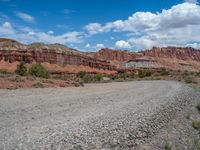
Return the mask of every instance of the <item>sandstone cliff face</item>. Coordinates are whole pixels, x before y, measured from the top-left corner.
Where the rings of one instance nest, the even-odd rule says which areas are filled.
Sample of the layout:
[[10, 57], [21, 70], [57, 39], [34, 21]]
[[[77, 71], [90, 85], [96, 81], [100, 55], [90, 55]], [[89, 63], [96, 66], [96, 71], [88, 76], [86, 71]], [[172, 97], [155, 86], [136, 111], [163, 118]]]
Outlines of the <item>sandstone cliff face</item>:
[[109, 61], [97, 59], [94, 58], [86, 55], [83, 53], [73, 49], [63, 46], [65, 45], [55, 44], [47, 45], [40, 43], [36, 43], [29, 45], [24, 45], [16, 41], [8, 39], [0, 39], [0, 61], [3, 60], [7, 62], [13, 63], [17, 61], [17, 62], [21, 62], [22, 61], [29, 64], [34, 62], [56, 64], [63, 67], [67, 65], [87, 66], [92, 68], [108, 70], [116, 70], [115, 66], [112, 66]]
[[[188, 68], [191, 70], [200, 70], [200, 51], [189, 47], [183, 48], [179, 47], [175, 47], [157, 48], [155, 47], [150, 50], [139, 52], [133, 52], [118, 50], [113, 50], [105, 48], [97, 52], [93, 52], [89, 53], [83, 52], [78, 51], [60, 44], [51, 44], [35, 43], [28, 45], [23, 44], [11, 39], [0, 39], [0, 62], [2, 61], [8, 62], [16, 66], [16, 62], [20, 62], [22, 61], [28, 64], [35, 62], [41, 63], [45, 63], [50, 68], [58, 68], [63, 71], [69, 70], [73, 72], [81, 71], [85, 69], [91, 72], [99, 72], [103, 73], [104, 70], [109, 71], [116, 71], [122, 67], [124, 63], [130, 60], [137, 58], [144, 57], [148, 57], [158, 62], [161, 66], [170, 68], [175, 69], [181, 69]], [[6, 68], [6, 63], [2, 63], [3, 64]], [[0, 63], [0, 67], [4, 66]]]
[[102, 49], [99, 51], [93, 54], [93, 57], [97, 58], [111, 61], [122, 62], [130, 60], [135, 58], [140, 57], [143, 55], [139, 53], [137, 53], [126, 51], [118, 50], [114, 50], [106, 48], [105, 48], [103, 49]]
[[197, 50], [193, 48], [189, 47], [184, 48], [180, 47], [173, 47], [159, 48], [155, 47], [150, 50], [149, 50], [142, 52], [145, 56], [155, 57], [160, 59], [165, 58], [175, 58], [175, 59], [187, 61], [187, 60], [200, 61], [200, 50]]
[[161, 64], [166, 67], [168, 67], [172, 69], [179, 69], [191, 71], [199, 71], [200, 69], [200, 50], [195, 49], [190, 47], [184, 47], [186, 48], [180, 47], [167, 47], [161, 48], [155, 47], [150, 50], [145, 51], [141, 52], [146, 56], [151, 57], [158, 61]]
[[[200, 70], [200, 51], [190, 47], [182, 48], [184, 47], [171, 47], [159, 48], [155, 47], [150, 50], [148, 50], [136, 53], [132, 52], [115, 50], [107, 49], [103, 49], [95, 53], [90, 53], [90, 56], [93, 56], [94, 58], [98, 58], [111, 61], [114, 64], [119, 67], [122, 66], [124, 62], [137, 58], [146, 57], [150, 58], [156, 61], [160, 66], [167, 67], [173, 69], [194, 70], [192, 71], [199, 70]], [[183, 65], [183, 64], [187, 64], [188, 65]]]

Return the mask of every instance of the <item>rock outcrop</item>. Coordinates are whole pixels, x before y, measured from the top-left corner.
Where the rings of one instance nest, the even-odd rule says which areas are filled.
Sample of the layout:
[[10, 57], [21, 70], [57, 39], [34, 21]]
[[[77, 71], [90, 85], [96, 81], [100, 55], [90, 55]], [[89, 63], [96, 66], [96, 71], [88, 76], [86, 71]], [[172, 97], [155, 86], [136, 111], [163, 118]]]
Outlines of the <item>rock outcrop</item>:
[[[147, 57], [157, 62], [159, 66], [167, 67], [173, 69], [180, 69], [193, 71], [196, 70], [200, 70], [200, 50], [195, 49], [190, 47], [169, 47], [161, 48], [155, 47], [150, 50], [143, 51], [139, 52], [134, 52], [119, 50], [114, 50], [106, 48], [100, 50], [96, 52], [81, 52], [77, 50], [70, 48], [60, 44], [51, 44], [35, 43], [28, 45], [23, 44], [11, 39], [0, 39], [0, 66], [4, 66], [8, 65], [12, 68], [10, 64], [15, 64], [22, 61], [28, 64], [35, 63], [33, 62], [43, 63], [50, 68], [56, 68], [56, 71], [64, 71], [75, 72], [84, 70], [90, 72], [99, 72], [104, 73], [105, 71], [109, 71], [114, 72], [123, 68], [124, 64], [130, 60], [143, 57]], [[5, 62], [11, 63], [7, 65]]]
[[106, 48], [102, 49], [95, 53], [91, 53], [90, 55], [91, 55], [95, 58], [106, 60], [108, 60], [114, 62], [122, 62], [133, 59], [139, 57], [143, 56], [141, 55], [143, 54], [128, 51], [126, 50], [114, 50]]
[[63, 67], [66, 65], [86, 66], [89, 67], [97, 69], [110, 70], [115, 70], [116, 68], [115, 66], [111, 65], [109, 61], [98, 59], [88, 56], [85, 54], [74, 49], [69, 48], [63, 45], [57, 44], [52, 44], [48, 45], [41, 43], [34, 43], [30, 45], [25, 45], [18, 42], [14, 40], [8, 39], [0, 39], [0, 61], [2, 60], [10, 63], [19, 62], [23, 61], [24, 62], [29, 64], [34, 62], [43, 63], [55, 64], [60, 66]]
[[179, 60], [188, 61], [188, 60], [199, 61], [200, 63], [200, 50], [195, 49], [190, 47], [184, 47], [186, 48], [180, 47], [169, 47], [161, 48], [155, 47], [150, 50], [145, 51], [141, 52], [146, 56], [155, 57], [160, 59], [165, 58], [174, 58]]

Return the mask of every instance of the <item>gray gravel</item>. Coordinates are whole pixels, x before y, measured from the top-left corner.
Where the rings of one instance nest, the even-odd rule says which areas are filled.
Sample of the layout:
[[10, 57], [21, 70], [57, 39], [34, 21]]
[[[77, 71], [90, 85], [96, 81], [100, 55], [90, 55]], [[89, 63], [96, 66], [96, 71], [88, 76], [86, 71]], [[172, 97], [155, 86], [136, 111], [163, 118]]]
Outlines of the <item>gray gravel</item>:
[[136, 81], [134, 82], [124, 82], [100, 84], [89, 84], [84, 87], [72, 88], [40, 89], [0, 90], [0, 149], [69, 149], [75, 149], [79, 150], [84, 149], [137, 149], [147, 141], [152, 138], [172, 120], [185, 108], [191, 103], [196, 102], [200, 95], [189, 87], [180, 83], [172, 81]]

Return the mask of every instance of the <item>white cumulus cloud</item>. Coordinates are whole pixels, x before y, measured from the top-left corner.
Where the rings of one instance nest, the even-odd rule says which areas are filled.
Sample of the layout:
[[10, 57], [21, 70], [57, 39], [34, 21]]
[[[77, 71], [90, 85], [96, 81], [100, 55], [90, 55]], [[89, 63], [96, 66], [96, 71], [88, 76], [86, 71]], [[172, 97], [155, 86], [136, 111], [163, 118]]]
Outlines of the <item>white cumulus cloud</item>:
[[95, 49], [96, 47], [96, 51], [97, 50], [104, 48], [105, 48], [104, 44], [96, 44]]
[[31, 23], [35, 22], [35, 18], [32, 16], [26, 13], [20, 12], [16, 12], [16, 15], [21, 19], [27, 22], [31, 22]]
[[28, 43], [35, 42], [54, 43], [66, 44], [79, 43], [83, 42], [83, 33], [81, 32], [67, 32], [59, 35], [55, 35], [53, 31], [50, 31], [46, 33], [42, 31], [40, 31], [34, 30], [28, 27], [14, 28], [13, 27], [10, 22], [6, 22], [1, 25], [0, 26], [0, 35], [1, 37], [12, 38], [18, 40], [22, 42]]
[[126, 49], [129, 48], [127, 49], [131, 48], [131, 44], [130, 46], [129, 42], [121, 40], [119, 41], [117, 41], [115, 45], [117, 48], [122, 49]]
[[193, 45], [192, 43], [200, 43], [200, 7], [196, 1], [188, 0], [187, 2], [173, 6], [169, 9], [164, 9], [160, 12], [155, 13], [149, 12], [137, 12], [133, 14], [125, 20], [117, 20], [112, 22], [108, 22], [104, 24], [96, 23], [91, 23], [85, 26], [86, 31], [90, 34], [96, 34], [110, 32], [116, 32], [123, 33], [129, 37], [128, 39], [122, 39], [116, 42], [115, 45], [118, 49], [119, 48], [146, 49], [155, 46], [185, 46], [189, 43]]
[[10, 22], [4, 22], [0, 27], [0, 35], [2, 35], [2, 36], [15, 34], [15, 30], [13, 28]]

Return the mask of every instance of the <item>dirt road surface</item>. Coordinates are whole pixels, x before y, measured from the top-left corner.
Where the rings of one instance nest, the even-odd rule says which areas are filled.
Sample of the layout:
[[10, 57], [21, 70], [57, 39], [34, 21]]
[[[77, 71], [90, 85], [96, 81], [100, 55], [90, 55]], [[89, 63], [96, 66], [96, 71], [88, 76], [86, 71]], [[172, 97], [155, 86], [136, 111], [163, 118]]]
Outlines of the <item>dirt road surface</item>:
[[172, 81], [137, 81], [133, 82], [124, 82], [100, 84], [89, 84], [84, 87], [37, 89], [1, 90], [0, 91], [0, 149], [49, 149], [136, 149], [140, 146], [153, 137], [171, 120], [188, 105], [200, 97], [192, 88], [180, 83]]

